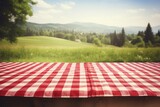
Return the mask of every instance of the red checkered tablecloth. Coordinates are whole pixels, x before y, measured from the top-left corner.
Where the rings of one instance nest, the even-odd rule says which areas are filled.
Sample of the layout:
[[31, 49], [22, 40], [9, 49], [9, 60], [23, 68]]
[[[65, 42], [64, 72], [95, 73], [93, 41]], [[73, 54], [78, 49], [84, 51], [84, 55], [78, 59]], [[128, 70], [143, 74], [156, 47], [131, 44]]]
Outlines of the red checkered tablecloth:
[[48, 63], [20, 62], [0, 62], [0, 96], [14, 96], [31, 97], [54, 98], [82, 98], [92, 97], [123, 96], [160, 96], [160, 63]]

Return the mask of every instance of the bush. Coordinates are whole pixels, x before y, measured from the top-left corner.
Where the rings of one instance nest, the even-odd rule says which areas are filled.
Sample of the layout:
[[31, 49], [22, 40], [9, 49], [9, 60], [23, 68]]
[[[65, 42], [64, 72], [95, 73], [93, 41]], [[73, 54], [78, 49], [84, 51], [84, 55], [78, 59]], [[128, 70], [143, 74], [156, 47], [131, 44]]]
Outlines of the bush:
[[71, 35], [70, 38], [71, 41], [75, 41], [76, 39], [77, 38], [73, 35]]
[[138, 47], [145, 47], [145, 44], [141, 36], [137, 36], [136, 38], [131, 41], [131, 44], [136, 45]]
[[143, 41], [142, 37], [138, 36], [132, 40], [131, 43], [134, 45]]
[[55, 37], [60, 38], [64, 38], [66, 36], [62, 33], [57, 33], [56, 32]]
[[137, 47], [145, 47], [145, 45], [144, 41], [141, 42], [136, 44]]
[[97, 38], [94, 38], [94, 39], [93, 43], [98, 46], [101, 47], [102, 45], [101, 41]]
[[156, 47], [160, 47], [160, 43], [155, 43], [154, 46]]
[[152, 43], [151, 42], [150, 40], [148, 43], [145, 43], [145, 47], [153, 47]]
[[131, 48], [136, 46], [132, 44], [131, 45], [130, 41], [126, 40], [124, 47], [130, 47]]

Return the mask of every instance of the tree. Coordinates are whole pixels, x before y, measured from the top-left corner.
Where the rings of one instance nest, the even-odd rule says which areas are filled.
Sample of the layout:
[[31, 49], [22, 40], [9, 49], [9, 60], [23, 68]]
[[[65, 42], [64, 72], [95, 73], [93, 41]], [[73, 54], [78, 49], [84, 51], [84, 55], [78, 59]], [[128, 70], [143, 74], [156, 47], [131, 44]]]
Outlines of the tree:
[[101, 47], [102, 46], [101, 42], [98, 38], [94, 38], [93, 43], [98, 46]]
[[102, 43], [106, 45], [110, 44], [110, 39], [105, 37], [104, 38], [102, 42]]
[[121, 47], [125, 44], [125, 33], [124, 28], [122, 28], [122, 32], [118, 34], [116, 34], [116, 30], [113, 34], [110, 34], [111, 40], [111, 45], [113, 45]]
[[124, 28], [122, 28], [121, 37], [121, 45], [122, 47], [125, 43], [126, 34], [125, 33]]
[[70, 38], [71, 41], [75, 41], [76, 39], [77, 38], [73, 35], [71, 35]]
[[142, 37], [143, 39], [144, 37], [144, 32], [143, 31], [139, 31], [137, 35], [138, 36]]
[[59, 33], [55, 33], [55, 37], [60, 38], [64, 38], [65, 36], [65, 34], [61, 32], [57, 32]]
[[158, 30], [158, 33], [156, 35], [160, 37], [160, 30]]
[[119, 36], [119, 45], [120, 47], [124, 45], [125, 43], [125, 31], [123, 27], [122, 30]]
[[86, 36], [81, 36], [80, 40], [83, 42], [87, 42], [87, 40]]
[[140, 36], [138, 36], [132, 40], [131, 43], [132, 44], [137, 46], [138, 47], [144, 47], [145, 45], [145, 44], [142, 37]]
[[153, 45], [154, 41], [154, 37], [151, 26], [150, 27], [150, 23], [149, 22], [145, 31], [144, 41], [146, 46], [150, 41]]
[[160, 30], [157, 31], [159, 32], [157, 32], [155, 37], [154, 40], [154, 46], [160, 46]]
[[118, 45], [118, 41], [119, 43], [116, 32], [115, 30], [114, 33], [110, 34], [111, 41], [111, 45], [119, 46]]
[[86, 38], [87, 36], [87, 43], [93, 43], [94, 40], [94, 36], [90, 34], [87, 34]]
[[32, 10], [31, 6], [35, 4], [36, 3], [31, 0], [0, 0], [0, 39], [4, 39], [5, 38], [11, 42], [12, 43], [16, 41], [16, 36], [17, 36], [21, 35], [23, 31], [23, 27], [26, 21], [27, 17], [32, 15]]

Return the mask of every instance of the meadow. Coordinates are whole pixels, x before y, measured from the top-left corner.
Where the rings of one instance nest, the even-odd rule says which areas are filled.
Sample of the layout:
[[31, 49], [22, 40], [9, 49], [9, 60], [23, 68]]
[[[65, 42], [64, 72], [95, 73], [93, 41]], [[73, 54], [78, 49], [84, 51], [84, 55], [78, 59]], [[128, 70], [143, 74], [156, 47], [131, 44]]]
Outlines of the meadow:
[[50, 37], [42, 36], [31, 36], [27, 37], [18, 37], [18, 40], [16, 44], [11, 44], [4, 40], [0, 42], [0, 62], [160, 62], [160, 48], [129, 48], [125, 47], [121, 48], [110, 46], [98, 47], [92, 44], [70, 41], [62, 39]]

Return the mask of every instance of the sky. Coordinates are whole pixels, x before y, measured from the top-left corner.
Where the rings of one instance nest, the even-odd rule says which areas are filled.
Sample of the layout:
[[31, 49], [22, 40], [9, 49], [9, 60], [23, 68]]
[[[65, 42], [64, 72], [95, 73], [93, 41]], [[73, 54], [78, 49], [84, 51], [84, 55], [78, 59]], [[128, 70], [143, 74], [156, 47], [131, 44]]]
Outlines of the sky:
[[32, 0], [37, 2], [37, 4], [32, 7], [33, 9], [33, 16], [29, 17], [28, 20], [29, 22], [42, 23], [59, 23], [63, 24], [75, 22], [91, 23], [104, 24], [102, 25], [117, 26], [121, 27], [132, 26], [145, 26], [149, 23], [153, 26], [155, 26], [160, 25], [160, 0]]

